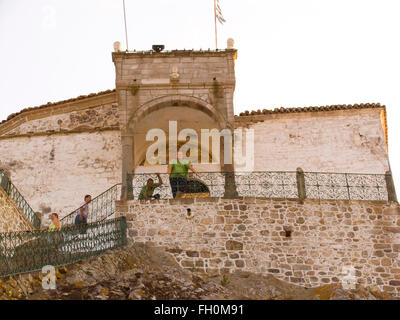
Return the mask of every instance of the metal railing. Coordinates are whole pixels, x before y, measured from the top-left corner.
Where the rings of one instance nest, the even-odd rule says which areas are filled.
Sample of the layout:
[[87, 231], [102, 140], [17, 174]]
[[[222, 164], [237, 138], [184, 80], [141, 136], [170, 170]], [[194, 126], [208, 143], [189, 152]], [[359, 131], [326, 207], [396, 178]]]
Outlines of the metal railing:
[[[249, 173], [241, 172], [230, 173], [218, 172], [202, 172], [200, 173], [189, 173], [187, 181], [187, 185], [186, 194], [198, 195], [214, 197], [224, 197], [227, 188], [234, 186], [238, 196], [257, 197], [284, 198], [297, 198], [296, 172], [253, 172]], [[138, 199], [140, 193], [149, 178], [153, 179], [155, 183], [159, 181], [155, 174], [127, 174], [127, 192], [133, 194], [133, 199]], [[154, 194], [159, 194], [161, 199], [172, 199], [172, 194], [170, 182], [168, 174], [160, 174], [163, 184], [154, 191]]]
[[388, 194], [385, 176], [384, 174], [363, 174], [341, 173], [332, 173], [306, 172], [304, 174], [306, 189], [306, 198], [329, 199], [364, 200], [388, 200]]
[[40, 230], [40, 220], [33, 210], [10, 180], [3, 170], [0, 170], [0, 186], [15, 203], [37, 230], [5, 233], [0, 233], [0, 277], [39, 270], [45, 265], [58, 266], [69, 264], [98, 255], [109, 249], [114, 249], [126, 245], [126, 221], [125, 217], [111, 219], [115, 212], [115, 200], [119, 199], [121, 192], [121, 184], [117, 184], [93, 199], [88, 205], [88, 223], [84, 225], [74, 225], [75, 218], [80, 209], [80, 207], [62, 219], [63, 224], [60, 231], [51, 232], [46, 230]]
[[[296, 171], [284, 172], [280, 171], [268, 172], [203, 172], [189, 175], [187, 180], [186, 195], [193, 196], [224, 197], [228, 188], [234, 191], [235, 196], [244, 197], [283, 198], [337, 199], [358, 200], [391, 200], [388, 183], [390, 176], [383, 174], [324, 173], [320, 172], [303, 172], [300, 168]], [[155, 183], [158, 182], [157, 176], [153, 174], [139, 173], [141, 174], [127, 174], [127, 199], [138, 199], [141, 191], [150, 177]], [[161, 199], [172, 199], [172, 192], [168, 174], [160, 174], [163, 184], [154, 191]]]
[[[115, 212], [115, 201], [120, 199], [121, 191], [121, 184], [116, 184], [110, 188], [94, 198], [87, 204], [88, 210], [87, 222], [89, 223], [97, 221], [102, 221], [108, 218], [112, 218]], [[75, 219], [80, 211], [85, 205], [83, 205], [61, 219], [63, 225], [71, 225], [75, 223]]]
[[16, 205], [28, 220], [31, 222], [35, 229], [40, 229], [41, 221], [37, 214], [33, 210], [19, 191], [15, 186], [9, 179], [7, 175], [4, 171], [0, 169], [0, 186], [6, 193], [9, 197]]
[[114, 249], [126, 245], [126, 220], [124, 216], [119, 218], [96, 222], [85, 225], [62, 227], [60, 231], [53, 232], [42, 230], [5, 233], [0, 234], [0, 277], [41, 270], [43, 266], [49, 265], [54, 266], [60, 266], [69, 264], [98, 255], [109, 249]]

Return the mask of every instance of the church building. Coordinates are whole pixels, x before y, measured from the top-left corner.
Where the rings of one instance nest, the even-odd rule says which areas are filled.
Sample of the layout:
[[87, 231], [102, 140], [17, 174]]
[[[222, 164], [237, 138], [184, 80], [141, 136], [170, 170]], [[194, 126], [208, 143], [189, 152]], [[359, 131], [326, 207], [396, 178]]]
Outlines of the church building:
[[[387, 189], [387, 177], [391, 178], [388, 157], [388, 138], [385, 106], [373, 103], [294, 108], [258, 109], [235, 114], [234, 102], [235, 84], [235, 64], [238, 52], [229, 43], [227, 49], [209, 51], [181, 50], [163, 51], [158, 48], [148, 51], [124, 52], [117, 49], [111, 54], [115, 68], [115, 89], [25, 109], [10, 116], [0, 124], [0, 168], [5, 170], [35, 211], [43, 213], [58, 212], [63, 216], [81, 204], [86, 193], [96, 196], [116, 184], [122, 183], [121, 199], [136, 199], [134, 175], [159, 173], [166, 175], [171, 146], [181, 147], [188, 141], [177, 136], [186, 129], [190, 129], [186, 137], [202, 137], [202, 131], [233, 132], [243, 145], [252, 144], [251, 155], [245, 155], [251, 162], [252, 180], [258, 181], [262, 172], [274, 180], [280, 173], [291, 172], [296, 180], [296, 172], [302, 172], [310, 181], [312, 173], [329, 174], [354, 174], [366, 177], [381, 177], [372, 183], [379, 189], [382, 183], [384, 200], [393, 196], [392, 191]], [[208, 138], [197, 143], [192, 162], [198, 173], [198, 182], [208, 188], [209, 196], [248, 196], [240, 184], [240, 176], [230, 180], [224, 173], [248, 171], [246, 167], [224, 161], [226, 157], [216, 155], [211, 146], [206, 146]], [[149, 148], [157, 139], [148, 139], [148, 133], [155, 129], [165, 133], [165, 147], [156, 153], [163, 162], [153, 163], [146, 156]], [[233, 145], [233, 153], [246, 153], [246, 147]], [[217, 151], [225, 150], [227, 141], [222, 139]], [[238, 185], [227, 192], [226, 184], [230, 182]], [[221, 189], [209, 186], [219, 180]], [[200, 179], [203, 172], [208, 178]]]

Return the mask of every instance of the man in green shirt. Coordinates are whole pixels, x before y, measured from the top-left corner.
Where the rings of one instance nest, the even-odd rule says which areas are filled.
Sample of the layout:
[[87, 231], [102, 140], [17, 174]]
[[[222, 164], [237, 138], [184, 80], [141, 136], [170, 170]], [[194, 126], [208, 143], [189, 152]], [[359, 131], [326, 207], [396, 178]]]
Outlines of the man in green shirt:
[[192, 163], [188, 160], [183, 158], [182, 152], [178, 152], [178, 156], [177, 159], [174, 159], [169, 162], [168, 169], [167, 173], [169, 174], [169, 178], [173, 196], [173, 198], [180, 198], [185, 191], [186, 191], [188, 175], [189, 168], [194, 174], [198, 172], [193, 168]]
[[148, 178], [146, 185], [143, 186], [140, 193], [138, 198], [139, 200], [143, 200], [160, 199], [160, 195], [159, 194], [153, 195], [154, 191], [157, 187], [161, 186], [162, 184], [163, 183], [159, 173], [156, 173], [156, 174], [158, 178], [158, 183], [154, 183], [154, 180], [150, 178], [149, 180]]

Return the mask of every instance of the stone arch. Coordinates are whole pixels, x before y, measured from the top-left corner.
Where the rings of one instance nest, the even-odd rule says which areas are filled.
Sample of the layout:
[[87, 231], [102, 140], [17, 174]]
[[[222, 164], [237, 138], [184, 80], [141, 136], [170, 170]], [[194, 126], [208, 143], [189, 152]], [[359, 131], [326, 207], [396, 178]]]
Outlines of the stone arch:
[[219, 125], [221, 129], [227, 127], [227, 122], [221, 113], [213, 106], [207, 102], [199, 98], [193, 96], [179, 95], [167, 95], [150, 100], [141, 105], [133, 114], [129, 119], [128, 126], [128, 130], [134, 130], [136, 123], [150, 113], [163, 108], [170, 106], [184, 106], [204, 112], [212, 118], [214, 118]]

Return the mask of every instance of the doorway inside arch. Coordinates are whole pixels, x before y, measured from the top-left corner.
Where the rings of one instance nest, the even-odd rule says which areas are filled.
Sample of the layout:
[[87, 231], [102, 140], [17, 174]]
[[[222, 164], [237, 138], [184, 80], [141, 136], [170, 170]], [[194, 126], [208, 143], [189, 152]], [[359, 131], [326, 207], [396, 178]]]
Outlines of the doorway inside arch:
[[[134, 172], [157, 172], [153, 170], [159, 170], [160, 173], [166, 172], [166, 167], [170, 160], [169, 155], [170, 139], [176, 143], [177, 151], [180, 151], [183, 145], [189, 148], [185, 150], [185, 157], [190, 158], [197, 171], [203, 172], [212, 171], [220, 171], [221, 165], [218, 159], [220, 155], [213, 155], [213, 144], [211, 139], [203, 147], [201, 139], [201, 129], [212, 130], [221, 130], [217, 121], [208, 114], [200, 110], [182, 106], [165, 106], [154, 111], [143, 117], [133, 130], [134, 140], [133, 156], [134, 160]], [[163, 161], [148, 161], [147, 156], [147, 152], [148, 148], [159, 140], [158, 136], [152, 140], [146, 140], [147, 133], [154, 128], [165, 133], [165, 147], [154, 152], [154, 159], [159, 159]], [[177, 134], [181, 133], [184, 129], [189, 129], [196, 133], [192, 137], [194, 144], [191, 141], [188, 135], [185, 140], [178, 140]], [[175, 121], [177, 132], [172, 132], [169, 131], [171, 121]], [[201, 155], [208, 159], [202, 161]], [[192, 155], [192, 151], [197, 153]], [[151, 156], [150, 160], [154, 160]]]
[[183, 194], [182, 198], [203, 197], [210, 197], [210, 193], [209, 189], [206, 184], [205, 184], [199, 180], [195, 179], [188, 179], [187, 184], [187, 188], [185, 194]]

